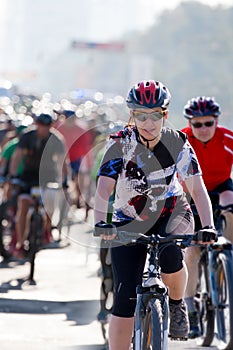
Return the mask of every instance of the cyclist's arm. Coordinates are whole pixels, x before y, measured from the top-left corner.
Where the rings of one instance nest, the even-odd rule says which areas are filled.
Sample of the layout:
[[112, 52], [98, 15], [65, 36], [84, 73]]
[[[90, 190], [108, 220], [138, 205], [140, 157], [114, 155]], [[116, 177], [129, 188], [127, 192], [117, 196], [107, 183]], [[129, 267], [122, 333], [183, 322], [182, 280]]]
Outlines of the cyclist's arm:
[[192, 176], [186, 179], [185, 182], [189, 192], [193, 199], [199, 215], [201, 221], [202, 227], [209, 226], [210, 226], [214, 227], [213, 214], [211, 202], [207, 191], [203, 181], [202, 176]]
[[107, 222], [107, 218], [109, 203], [109, 199], [114, 189], [116, 181], [112, 178], [104, 176], [100, 176], [98, 180], [97, 187], [95, 195], [94, 208], [94, 217], [95, 223], [97, 223], [101, 221]]

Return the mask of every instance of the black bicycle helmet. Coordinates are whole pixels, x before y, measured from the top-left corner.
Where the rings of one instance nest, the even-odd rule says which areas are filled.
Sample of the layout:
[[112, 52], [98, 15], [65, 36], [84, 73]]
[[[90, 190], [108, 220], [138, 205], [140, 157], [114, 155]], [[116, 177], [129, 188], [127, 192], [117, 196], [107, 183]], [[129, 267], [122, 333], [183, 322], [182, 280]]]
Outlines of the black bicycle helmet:
[[143, 108], [154, 108], [156, 107], [167, 108], [171, 99], [171, 95], [167, 87], [160, 82], [152, 80], [142, 81], [138, 83], [133, 87], [129, 91], [126, 101], [128, 107], [132, 109]]
[[185, 105], [183, 113], [185, 118], [190, 119], [197, 117], [207, 116], [211, 116], [218, 117], [221, 113], [219, 104], [217, 103], [213, 97], [209, 97], [201, 96], [203, 97], [199, 97], [193, 98], [186, 103], [188, 104]]
[[41, 113], [43, 114], [38, 115], [36, 118], [36, 122], [43, 125], [48, 125], [48, 126], [52, 124], [53, 119], [52, 118], [49, 114]]
[[75, 116], [75, 111], [73, 110], [63, 110], [60, 114], [64, 115], [67, 119], [68, 118]]

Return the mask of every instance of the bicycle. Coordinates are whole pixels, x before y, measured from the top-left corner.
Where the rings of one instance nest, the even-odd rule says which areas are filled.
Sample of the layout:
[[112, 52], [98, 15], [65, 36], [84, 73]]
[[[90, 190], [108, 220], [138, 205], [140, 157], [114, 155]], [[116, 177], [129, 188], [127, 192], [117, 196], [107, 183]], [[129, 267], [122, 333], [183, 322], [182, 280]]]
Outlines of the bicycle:
[[219, 350], [233, 350], [233, 249], [232, 245], [228, 240], [224, 238], [222, 234], [225, 222], [224, 217], [221, 213], [223, 210], [232, 211], [233, 209], [232, 205], [224, 207], [218, 204], [218, 195], [212, 194], [211, 196], [214, 215], [215, 226], [218, 232], [218, 240], [217, 242], [201, 248], [201, 253], [199, 263], [199, 279], [195, 301], [200, 325], [201, 335], [196, 340], [197, 345], [202, 346], [210, 346], [216, 336], [218, 342], [217, 346]]
[[36, 253], [41, 249], [43, 242], [43, 238], [45, 226], [45, 209], [44, 211], [41, 195], [41, 188], [37, 186], [32, 186], [30, 192], [31, 197], [33, 200], [33, 205], [30, 206], [29, 211], [29, 228], [27, 240], [28, 245], [27, 248], [27, 256], [29, 260], [30, 264], [30, 268], [29, 279], [30, 284], [35, 284], [34, 275], [35, 267], [35, 263]]
[[[142, 284], [137, 286], [136, 293], [137, 294], [136, 301], [134, 328], [134, 334], [132, 340], [132, 350], [148, 350], [152, 349], [159, 350], [166, 350], [168, 347], [168, 332], [169, 316], [168, 293], [168, 289], [163, 282], [161, 276], [161, 270], [159, 262], [159, 258], [160, 250], [159, 246], [161, 243], [166, 244], [172, 244], [174, 243], [182, 249], [192, 245], [192, 241], [197, 239], [196, 234], [176, 235], [170, 235], [166, 237], [162, 237], [156, 234], [149, 236], [143, 234], [121, 231], [118, 227], [117, 232], [117, 238], [112, 241], [106, 241], [106, 244], [133, 244], [138, 243], [146, 245], [148, 248], [148, 259], [147, 270], [143, 275], [143, 279]], [[175, 338], [171, 337], [172, 340], [187, 340], [187, 337], [181, 338]], [[99, 229], [95, 229], [94, 236], [99, 236]]]
[[[15, 220], [15, 216], [17, 208], [17, 198], [19, 194], [22, 184], [21, 180], [17, 178], [13, 178], [8, 180], [4, 177], [0, 177], [0, 183], [3, 187], [8, 181], [9, 188], [10, 198], [3, 198], [3, 199], [0, 205], [0, 254], [3, 258], [5, 262], [12, 258], [12, 253], [11, 251], [14, 247], [16, 243]], [[10, 236], [9, 242], [6, 242], [6, 235]]]

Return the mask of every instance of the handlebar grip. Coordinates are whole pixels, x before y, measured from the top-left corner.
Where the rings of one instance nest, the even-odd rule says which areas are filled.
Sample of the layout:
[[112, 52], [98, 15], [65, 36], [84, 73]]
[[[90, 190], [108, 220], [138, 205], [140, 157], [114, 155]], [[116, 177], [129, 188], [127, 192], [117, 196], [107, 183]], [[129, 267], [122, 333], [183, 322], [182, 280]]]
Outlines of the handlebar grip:
[[100, 237], [101, 233], [102, 234], [110, 236], [114, 234], [117, 235], [117, 229], [115, 225], [106, 223], [102, 221], [100, 221], [100, 222], [96, 224], [94, 229], [93, 236], [96, 237]]
[[93, 231], [93, 236], [96, 237], [100, 237], [102, 231], [103, 233], [103, 230], [98, 227], [95, 227]]

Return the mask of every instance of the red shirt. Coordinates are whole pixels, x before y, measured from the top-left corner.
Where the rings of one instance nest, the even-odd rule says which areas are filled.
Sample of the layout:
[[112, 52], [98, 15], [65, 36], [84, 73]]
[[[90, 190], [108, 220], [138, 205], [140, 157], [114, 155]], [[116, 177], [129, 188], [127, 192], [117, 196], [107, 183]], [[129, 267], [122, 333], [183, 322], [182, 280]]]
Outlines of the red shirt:
[[231, 173], [233, 160], [233, 133], [232, 131], [221, 126], [217, 126], [216, 131], [212, 139], [206, 143], [204, 143], [195, 138], [190, 127], [187, 127], [181, 130], [186, 133], [189, 141], [195, 151], [202, 170], [203, 176], [204, 181], [208, 191], [212, 191], [219, 185], [231, 177]]
[[92, 136], [90, 132], [82, 128], [78, 125], [74, 123], [71, 125], [68, 124], [67, 126], [65, 122], [61, 123], [57, 123], [55, 127], [63, 136], [65, 140], [67, 149], [68, 150], [69, 158], [71, 162], [79, 160], [84, 157], [86, 156], [91, 157], [88, 154], [92, 147], [93, 139], [92, 141]]

